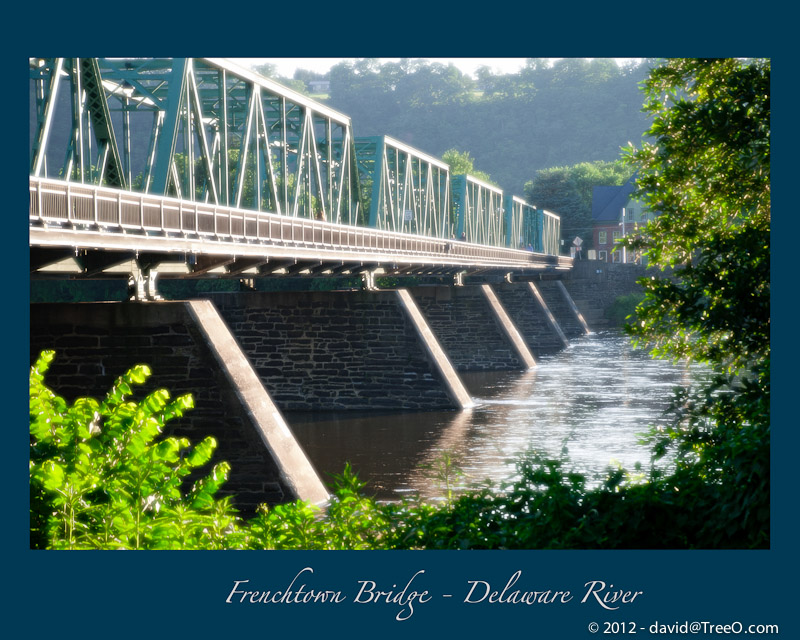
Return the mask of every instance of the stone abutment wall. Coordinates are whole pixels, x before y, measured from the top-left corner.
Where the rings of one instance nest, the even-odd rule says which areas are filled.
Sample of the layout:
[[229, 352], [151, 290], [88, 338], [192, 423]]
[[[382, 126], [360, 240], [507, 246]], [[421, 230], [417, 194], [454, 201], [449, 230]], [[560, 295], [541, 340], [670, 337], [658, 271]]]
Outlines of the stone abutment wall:
[[661, 271], [653, 271], [641, 265], [632, 264], [608, 263], [591, 260], [575, 260], [573, 269], [563, 277], [564, 284], [578, 307], [592, 329], [601, 329], [613, 327], [615, 325], [607, 313], [617, 298], [635, 293], [643, 293], [642, 287], [635, 281], [651, 273], [661, 275]]
[[[420, 287], [404, 293], [394, 291], [260, 292], [207, 293], [203, 302], [31, 303], [31, 362], [44, 348], [56, 350], [56, 358], [45, 379], [49, 387], [70, 401], [79, 396], [103, 397], [116, 378], [135, 364], [148, 364], [154, 375], [137, 393], [137, 399], [157, 388], [166, 388], [172, 396], [190, 393], [195, 397], [195, 408], [167, 426], [167, 434], [187, 437], [192, 443], [214, 435], [219, 445], [213, 461], [228, 460], [233, 470], [223, 493], [234, 494], [237, 507], [247, 516], [262, 502], [273, 504], [295, 499], [302, 490], [319, 496], [324, 489], [291, 435], [290, 442], [273, 446], [287, 431], [280, 412], [323, 410], [437, 410], [467, 407], [472, 401], [455, 371], [520, 370], [535, 364], [523, 341], [534, 355], [557, 350], [565, 346], [526, 283], [493, 286]], [[551, 310], [569, 337], [577, 335], [572, 312], [553, 282], [537, 284], [552, 304]], [[229, 363], [247, 371], [247, 395]], [[272, 407], [265, 413], [252, 410], [261, 405]], [[293, 478], [286, 468], [301, 469]]]
[[517, 370], [524, 368], [520, 359], [494, 319], [488, 303], [479, 286], [443, 287], [420, 287], [411, 290], [432, 329], [456, 370], [461, 371]]

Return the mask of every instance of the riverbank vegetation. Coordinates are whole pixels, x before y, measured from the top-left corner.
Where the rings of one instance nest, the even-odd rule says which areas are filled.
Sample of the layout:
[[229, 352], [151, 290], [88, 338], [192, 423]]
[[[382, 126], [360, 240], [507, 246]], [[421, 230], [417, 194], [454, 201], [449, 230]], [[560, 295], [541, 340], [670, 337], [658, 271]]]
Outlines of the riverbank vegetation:
[[589, 488], [583, 475], [569, 472], [567, 462], [529, 456], [519, 461], [517, 479], [508, 486], [475, 488], [432, 505], [414, 499], [384, 505], [365, 495], [365, 487], [349, 467], [333, 480], [331, 503], [323, 510], [301, 502], [262, 508], [252, 519], [237, 516], [230, 497], [217, 497], [229, 472], [226, 463], [216, 464], [205, 477], [196, 475], [210, 460], [216, 443], [211, 438], [194, 445], [183, 439], [159, 437], [166, 424], [192, 408], [189, 396], [172, 400], [164, 389], [134, 401], [134, 388], [149, 376], [147, 367], [137, 367], [121, 378], [102, 401], [82, 397], [69, 405], [43, 383], [52, 352], [46, 352], [31, 369], [31, 546], [40, 548], [323, 549], [767, 548], [770, 540], [770, 181], [770, 66], [768, 61], [672, 59], [654, 70], [645, 84], [646, 110], [653, 115], [652, 143], [630, 151], [627, 160], [638, 172], [639, 194], [659, 216], [626, 244], [647, 254], [651, 264], [670, 274], [641, 281], [646, 296], [636, 307], [636, 323], [627, 326], [633, 340], [659, 357], [701, 361], [714, 373], [709, 382], [674, 395], [671, 427], [650, 434], [654, 459], [673, 451], [677, 463], [673, 471], [611, 469], [599, 487]]
[[606, 311], [606, 315], [613, 326], [623, 327], [629, 322], [635, 322], [635, 316], [637, 307], [644, 300], [644, 294], [637, 292], [617, 297]]

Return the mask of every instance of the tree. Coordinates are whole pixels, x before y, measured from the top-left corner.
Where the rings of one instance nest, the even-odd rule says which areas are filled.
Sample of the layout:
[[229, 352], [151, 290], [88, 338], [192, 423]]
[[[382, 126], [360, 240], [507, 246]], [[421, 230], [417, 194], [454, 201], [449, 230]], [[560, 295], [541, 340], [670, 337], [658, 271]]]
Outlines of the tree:
[[477, 165], [492, 176], [506, 192], [518, 195], [536, 170], [588, 161], [614, 161], [628, 140], [638, 141], [649, 124], [641, 109], [640, 83], [648, 75], [644, 63], [620, 68], [611, 59], [567, 60], [552, 64], [548, 59], [530, 59], [518, 73], [496, 74], [486, 65], [477, 71], [477, 82], [452, 67], [414, 58], [384, 63], [372, 58], [339, 63], [330, 69], [330, 94], [326, 102], [352, 119], [355, 136], [389, 135], [438, 158], [451, 148], [469, 149]]
[[656, 440], [659, 453], [671, 443], [677, 445], [681, 470], [693, 472], [716, 490], [707, 505], [711, 526], [721, 527], [720, 538], [737, 538], [752, 546], [764, 545], [769, 535], [770, 327], [770, 64], [768, 60], [702, 59], [674, 59], [653, 70], [645, 84], [645, 110], [655, 116], [649, 133], [655, 140], [629, 152], [628, 160], [638, 171], [638, 196], [660, 215], [625, 245], [645, 251], [651, 264], [662, 268], [662, 275], [641, 280], [646, 294], [628, 331], [637, 343], [652, 347], [656, 355], [705, 362], [714, 376], [692, 393], [676, 398], [676, 423]]
[[576, 236], [580, 236], [591, 245], [592, 229], [592, 195], [594, 186], [618, 186], [623, 184], [632, 176], [633, 170], [621, 162], [595, 161], [597, 162], [584, 162], [568, 167], [554, 167], [538, 171], [533, 179], [525, 184], [524, 190], [526, 199], [537, 206], [551, 211], [561, 217], [562, 237], [570, 241]]
[[272, 63], [266, 63], [252, 67], [254, 72], [268, 78], [272, 79], [284, 86], [304, 94], [308, 94], [306, 86], [306, 82], [301, 79], [296, 78], [294, 79], [285, 77], [280, 74], [276, 65]]
[[450, 149], [442, 154], [442, 161], [448, 164], [450, 168], [451, 175], [458, 175], [467, 174], [491, 184], [495, 184], [487, 173], [474, 169], [474, 162], [469, 152], [461, 152], [456, 149]]
[[252, 68], [254, 72], [266, 77], [276, 79], [280, 77], [276, 64], [272, 63], [264, 63], [262, 64], [253, 66]]

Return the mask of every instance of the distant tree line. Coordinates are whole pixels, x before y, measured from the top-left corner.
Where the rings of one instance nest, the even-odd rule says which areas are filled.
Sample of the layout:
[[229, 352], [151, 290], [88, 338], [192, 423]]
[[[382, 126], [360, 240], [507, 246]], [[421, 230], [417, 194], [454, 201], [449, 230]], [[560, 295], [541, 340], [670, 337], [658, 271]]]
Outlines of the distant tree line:
[[597, 161], [612, 162], [620, 158], [620, 149], [630, 141], [638, 145], [650, 122], [642, 110], [643, 98], [639, 87], [653, 63], [649, 61], [621, 66], [611, 59], [563, 59], [552, 62], [533, 58], [516, 74], [495, 74], [487, 67], [480, 68], [474, 79], [453, 66], [413, 59], [382, 63], [372, 58], [336, 64], [329, 72], [330, 92], [327, 104], [351, 117], [355, 136], [389, 135], [438, 158], [451, 148], [471, 154], [475, 168], [490, 175], [506, 193], [522, 195], [525, 184], [533, 179], [540, 170]]
[[[590, 238], [592, 186], [599, 185], [621, 185], [631, 176], [631, 170], [620, 163], [620, 150], [630, 142], [638, 146], [650, 124], [644, 110], [640, 86], [656, 62], [650, 59], [621, 66], [611, 59], [530, 59], [517, 74], [495, 74], [488, 66], [480, 67], [473, 78], [456, 67], [414, 58], [384, 63], [367, 58], [339, 63], [326, 74], [331, 83], [328, 104], [351, 117], [355, 136], [389, 135], [436, 157], [469, 158], [470, 172], [501, 187], [506, 193], [523, 196], [532, 203], [560, 214], [564, 238]], [[301, 92], [310, 81], [327, 76], [298, 68], [292, 79], [278, 77], [275, 65], [264, 64], [256, 69]], [[460, 163], [453, 173], [464, 170]]]

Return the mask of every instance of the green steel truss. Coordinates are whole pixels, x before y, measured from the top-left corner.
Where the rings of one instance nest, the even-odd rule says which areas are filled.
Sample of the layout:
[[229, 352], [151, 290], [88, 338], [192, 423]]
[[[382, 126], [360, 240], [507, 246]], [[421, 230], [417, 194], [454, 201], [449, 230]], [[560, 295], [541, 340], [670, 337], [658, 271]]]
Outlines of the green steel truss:
[[542, 252], [551, 255], [558, 255], [560, 250], [561, 224], [559, 216], [547, 210], [543, 210], [544, 217], [543, 224], [543, 248]]
[[356, 137], [356, 152], [361, 183], [368, 191], [362, 201], [369, 202], [369, 226], [380, 229], [443, 238], [449, 237], [453, 231], [450, 204], [450, 176], [447, 164], [387, 136], [382, 137]]
[[467, 174], [460, 174], [452, 177], [456, 224], [456, 237], [464, 239], [469, 242], [497, 246], [507, 246], [505, 224], [505, 211], [503, 207], [503, 192], [498, 188]]
[[35, 107], [35, 125], [31, 132], [31, 176], [50, 177], [288, 215], [351, 224], [359, 223], [359, 192], [352, 127], [348, 117], [223, 59], [187, 58], [161, 59], [31, 58], [30, 63], [32, 103]]
[[548, 211], [539, 209], [516, 196], [506, 196], [506, 234], [505, 239], [507, 248], [516, 248], [531, 249], [537, 253], [558, 254], [560, 235], [560, 218]]
[[506, 247], [525, 249], [531, 247], [536, 251], [540, 251], [541, 237], [541, 226], [537, 224], [539, 217], [536, 209], [517, 196], [506, 197]]

